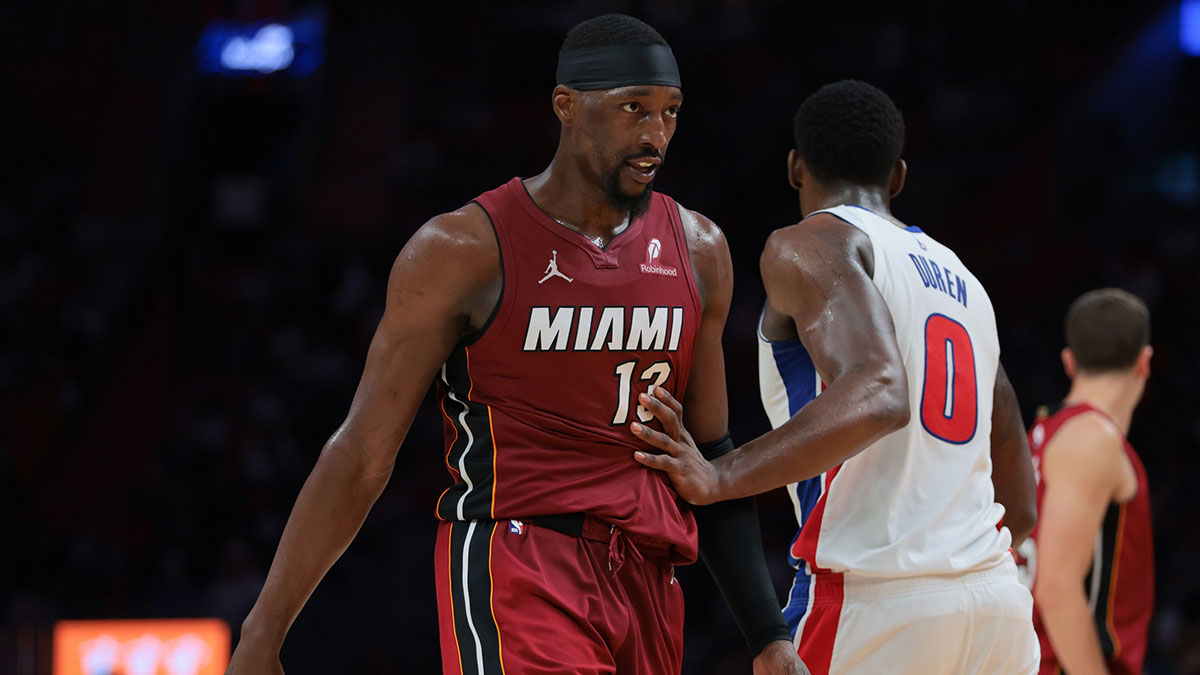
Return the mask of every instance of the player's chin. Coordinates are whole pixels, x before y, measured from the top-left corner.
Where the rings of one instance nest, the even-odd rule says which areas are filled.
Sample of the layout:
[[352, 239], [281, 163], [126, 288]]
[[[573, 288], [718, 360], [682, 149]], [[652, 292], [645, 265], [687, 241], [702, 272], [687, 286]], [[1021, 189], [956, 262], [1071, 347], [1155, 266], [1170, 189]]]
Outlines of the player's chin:
[[629, 176], [623, 176], [620, 182], [620, 195], [626, 199], [639, 199], [653, 190], [653, 180], [638, 180]]
[[625, 200], [634, 201], [643, 199], [653, 191], [653, 184], [646, 184], [644, 185], [640, 185], [632, 186], [626, 190], [622, 190], [622, 196]]
[[633, 217], [639, 216], [648, 209], [650, 197], [653, 190], [653, 182], [643, 182], [637, 181], [626, 175], [627, 171], [610, 175], [605, 191], [610, 204], [618, 209], [629, 211]]

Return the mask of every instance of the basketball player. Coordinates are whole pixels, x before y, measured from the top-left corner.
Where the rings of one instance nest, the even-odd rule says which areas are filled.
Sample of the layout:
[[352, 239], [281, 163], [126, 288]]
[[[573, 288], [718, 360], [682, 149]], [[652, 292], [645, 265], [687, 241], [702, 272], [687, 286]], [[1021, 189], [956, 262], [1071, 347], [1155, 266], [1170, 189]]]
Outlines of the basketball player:
[[1153, 549], [1147, 476], [1140, 459], [1126, 439], [1133, 411], [1141, 397], [1150, 372], [1149, 311], [1142, 301], [1128, 292], [1112, 288], [1089, 291], [1071, 304], [1065, 323], [1067, 345], [1061, 357], [1072, 387], [1059, 410], [1048, 417], [1042, 414], [1029, 433], [1034, 465], [1038, 478], [1037, 496], [1040, 519], [1030, 540], [1020, 549], [1034, 582], [1035, 624], [1041, 643], [1041, 673], [1140, 675], [1154, 599]]
[[1031, 623], [1032, 597], [1018, 581], [1009, 543], [1033, 528], [1034, 483], [1018, 405], [1001, 365], [994, 313], [987, 293], [956, 254], [917, 227], [902, 224], [889, 209], [905, 183], [902, 116], [886, 93], [860, 81], [842, 81], [822, 87], [802, 104], [795, 119], [795, 147], [788, 159], [789, 182], [799, 191], [803, 220], [770, 235], [760, 261], [767, 300], [760, 324], [762, 396], [774, 430], [709, 463], [694, 449], [678, 422], [679, 404], [665, 391], [642, 400], [663, 422], [665, 433], [635, 423], [635, 432], [665, 454], [634, 453], [637, 460], [668, 473], [682, 496], [697, 504], [742, 497], [787, 484], [801, 527], [789, 553], [798, 570], [786, 612], [801, 657], [814, 673], [1033, 673], [1038, 667], [1038, 644]]
[[278, 652], [288, 628], [319, 581], [350, 542], [392, 473], [395, 456], [431, 380], [438, 382], [446, 438], [445, 463], [454, 481], [435, 504], [439, 523], [435, 561], [443, 669], [450, 674], [622, 673], [652, 675], [681, 672], [683, 596], [672, 570], [703, 554], [755, 654], [754, 669], [762, 673], [805, 673], [794, 651], [761, 554], [756, 515], [749, 500], [694, 512], [671, 488], [665, 477], [634, 462], [632, 450], [649, 447], [629, 432], [628, 421], [654, 419], [635, 397], [650, 386], [673, 391], [690, 405], [688, 421], [710, 457], [730, 449], [721, 337], [731, 295], [732, 267], [724, 236], [711, 221], [651, 189], [676, 126], [682, 98], [679, 73], [671, 50], [653, 28], [629, 16], [606, 14], [571, 29], [559, 57], [552, 107], [562, 126], [557, 153], [547, 170], [529, 179], [516, 178], [420, 228], [400, 253], [390, 275], [387, 304], [346, 421], [330, 439], [295, 505], [259, 599], [246, 619], [230, 673], [281, 672]]

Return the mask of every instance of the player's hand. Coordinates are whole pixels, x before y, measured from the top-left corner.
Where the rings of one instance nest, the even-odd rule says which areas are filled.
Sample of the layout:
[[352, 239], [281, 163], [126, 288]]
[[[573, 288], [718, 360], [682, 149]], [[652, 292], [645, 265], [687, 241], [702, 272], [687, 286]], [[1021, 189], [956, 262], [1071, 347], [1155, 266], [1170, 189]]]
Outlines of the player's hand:
[[631, 429], [636, 436], [663, 453], [659, 455], [635, 450], [634, 456], [635, 460], [648, 467], [662, 471], [667, 474], [678, 494], [691, 504], [704, 505], [719, 501], [719, 474], [716, 468], [702, 456], [691, 436], [682, 423], [682, 405], [662, 387], [656, 387], [653, 396], [644, 393], [639, 395], [639, 403], [649, 410], [661, 423], [664, 431], [659, 432], [636, 422], [631, 423]]
[[277, 650], [257, 646], [250, 641], [243, 639], [239, 643], [232, 656], [229, 664], [224, 675], [285, 675]]
[[795, 648], [790, 641], [780, 640], [769, 643], [753, 661], [753, 675], [811, 675], [810, 671], [799, 657]]

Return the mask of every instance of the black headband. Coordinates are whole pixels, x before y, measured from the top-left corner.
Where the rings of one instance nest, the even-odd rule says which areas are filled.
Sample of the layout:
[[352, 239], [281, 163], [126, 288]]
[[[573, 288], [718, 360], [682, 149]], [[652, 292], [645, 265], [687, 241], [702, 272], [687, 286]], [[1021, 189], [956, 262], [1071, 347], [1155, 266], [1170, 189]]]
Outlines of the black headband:
[[634, 46], [623, 45], [575, 49], [560, 54], [556, 74], [556, 83], [578, 90], [596, 90], [638, 85], [660, 85], [682, 87], [677, 64], [669, 45]]

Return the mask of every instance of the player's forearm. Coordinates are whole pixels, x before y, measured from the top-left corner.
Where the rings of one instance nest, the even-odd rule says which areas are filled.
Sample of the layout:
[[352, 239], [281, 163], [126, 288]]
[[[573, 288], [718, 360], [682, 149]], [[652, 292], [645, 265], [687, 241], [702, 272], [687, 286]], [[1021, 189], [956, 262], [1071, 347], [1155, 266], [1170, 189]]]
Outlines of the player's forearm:
[[1073, 583], [1043, 577], [1038, 579], [1035, 591], [1038, 609], [1049, 636], [1056, 657], [1063, 670], [1075, 675], [1107, 674], [1107, 668], [1093, 619], [1079, 581]]
[[390, 467], [369, 466], [347, 440], [335, 438], [328, 443], [300, 492], [284, 530], [266, 581], [258, 599], [243, 625], [243, 639], [249, 638], [276, 648], [281, 645], [292, 623], [320, 581], [348, 546], [361, 527], [371, 507], [380, 495], [390, 476]]
[[1003, 478], [994, 472], [993, 477], [993, 483], [996, 501], [1005, 507], [1005, 513], [1002, 524], [1009, 529], [1012, 537], [1011, 545], [1014, 549], [1020, 546], [1033, 530], [1037, 518], [1035, 500], [1028, 497], [1023, 487], [1014, 487], [1005, 483]]
[[713, 462], [719, 473], [719, 499], [731, 499], [760, 493], [798, 481], [814, 477], [840, 464], [880, 438], [904, 426], [910, 420], [905, 379], [894, 380], [889, 378], [845, 376], [839, 379], [822, 394], [805, 406], [784, 424]]
[[1011, 531], [1013, 548], [1018, 547], [1031, 532], [1036, 523], [1036, 485], [1025, 428], [1015, 393], [1002, 366], [998, 366], [994, 391], [991, 440], [992, 479], [996, 501], [1005, 507], [1004, 525]]
[[1015, 549], [1021, 546], [1026, 540], [1032, 532], [1036, 520], [1036, 516], [1032, 517], [1022, 516], [1015, 518], [1009, 518], [1006, 505], [1006, 514], [1003, 521], [1003, 526], [1009, 529], [1011, 537], [1011, 542], [1010, 547]]
[[992, 480], [995, 501], [1005, 507], [1003, 523], [1009, 530], [1012, 536], [1012, 548], [1019, 547], [1032, 531], [1037, 521], [1036, 500], [1036, 487], [1032, 474], [1032, 466], [1027, 445], [998, 445], [993, 435], [991, 456], [992, 460]]
[[693, 508], [699, 529], [699, 541], [701, 557], [721, 592], [752, 653], [756, 655], [772, 641], [790, 640], [790, 633], [784, 620], [763, 553], [755, 500], [751, 497]]

